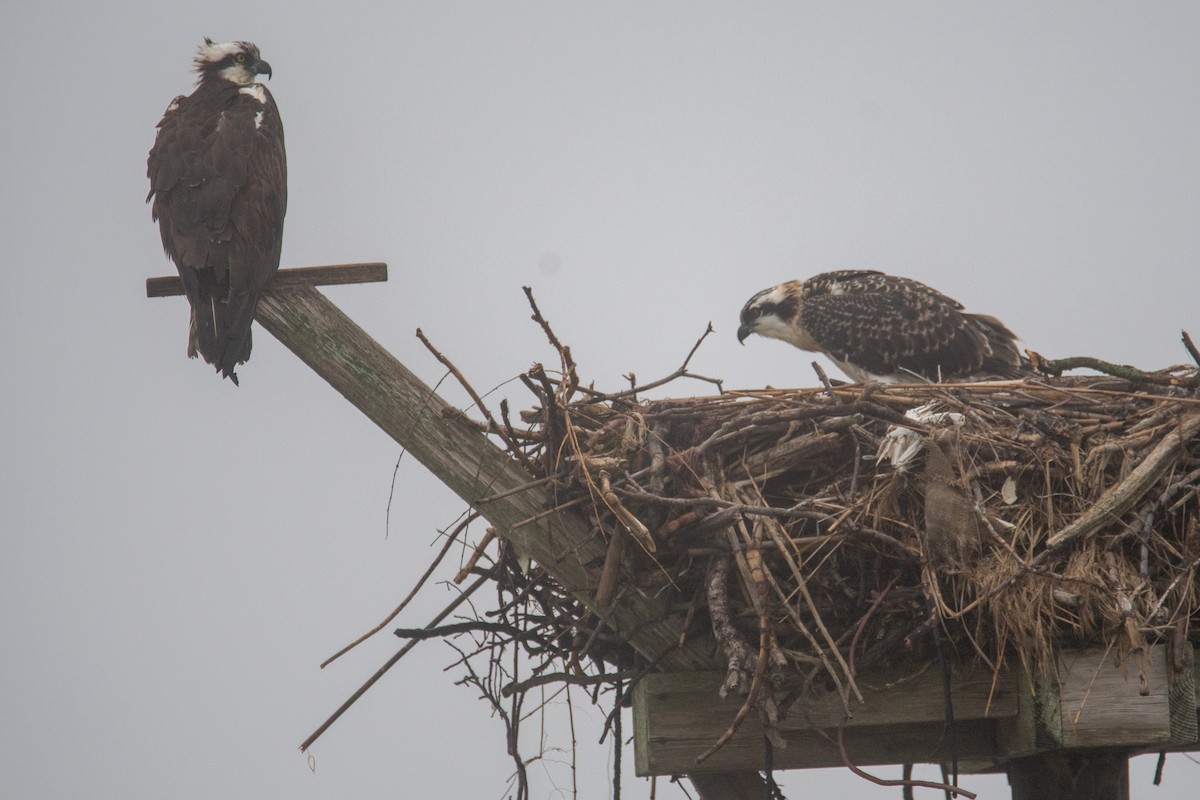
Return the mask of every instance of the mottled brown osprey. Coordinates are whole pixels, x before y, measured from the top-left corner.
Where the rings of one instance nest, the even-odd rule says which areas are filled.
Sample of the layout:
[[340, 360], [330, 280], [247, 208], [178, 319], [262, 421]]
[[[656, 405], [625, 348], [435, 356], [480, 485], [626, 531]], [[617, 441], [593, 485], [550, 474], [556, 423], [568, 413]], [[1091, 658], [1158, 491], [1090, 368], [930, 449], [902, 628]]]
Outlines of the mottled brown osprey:
[[278, 269], [287, 199], [284, 133], [276, 105], [268, 89], [255, 78], [261, 74], [271, 75], [271, 68], [250, 42], [215, 43], [206, 38], [193, 63], [199, 77], [192, 95], [175, 97], [163, 116], [147, 163], [153, 219], [158, 220], [164, 250], [176, 265], [192, 310], [187, 355], [200, 356], [237, 385], [235, 366], [248, 360], [251, 349], [251, 327], [260, 292]]
[[873, 380], [894, 383], [1012, 378], [1027, 372], [1010, 330], [995, 317], [964, 313], [962, 304], [914, 280], [867, 270], [844, 270], [820, 274], [803, 281], [790, 281], [756, 293], [742, 308], [738, 338], [741, 343], [752, 333], [783, 340], [803, 350], [824, 353], [855, 381]]

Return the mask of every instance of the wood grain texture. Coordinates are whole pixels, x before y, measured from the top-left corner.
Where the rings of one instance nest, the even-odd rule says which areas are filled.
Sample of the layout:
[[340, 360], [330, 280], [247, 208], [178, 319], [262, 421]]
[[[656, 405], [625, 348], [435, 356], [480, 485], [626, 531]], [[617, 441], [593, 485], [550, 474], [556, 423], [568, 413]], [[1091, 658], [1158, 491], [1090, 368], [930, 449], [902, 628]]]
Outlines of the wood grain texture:
[[[1103, 750], [1123, 753], [1196, 750], [1200, 742], [1172, 734], [1171, 714], [1200, 714], [1195, 693], [1182, 695], [1187, 709], [1171, 709], [1165, 644], [1150, 648], [1147, 673], [1149, 694], [1141, 695], [1139, 675], [1131, 659], [1118, 666], [1113, 652], [1100, 648], [1064, 652], [1058, 674], [1034, 682], [1019, 670], [1002, 674], [993, 686], [991, 672], [984, 669], [951, 677], [960, 759], [965, 768], [976, 771], [1001, 771], [1008, 762], [1066, 749], [1084, 752]], [[742, 701], [740, 697], [718, 698], [723, 672], [648, 675], [634, 690], [635, 763], [638, 775], [761, 768], [764, 756], [762, 727], [753, 713], [726, 746], [697, 767], [693, 760], [723, 733]], [[942, 679], [935, 665], [911, 667], [871, 671], [858, 677], [865, 701], [844, 728], [844, 740], [855, 765], [943, 762], [951, 755], [945, 737]], [[774, 751], [774, 763], [780, 769], [842, 766], [843, 762], [836, 744], [836, 730], [844, 715], [840, 699], [831, 692], [797, 700], [779, 727], [789, 746]], [[1040, 769], [1027, 761], [1028, 771]]]
[[[330, 265], [278, 270], [272, 279], [271, 286], [356, 284], [361, 283], [382, 282], [387, 280], [387, 264], [382, 262], [366, 262], [337, 265]], [[153, 298], [158, 297], [181, 296], [184, 292], [181, 280], [178, 276], [164, 276], [147, 279], [146, 284], [147, 297]]]
[[[753, 713], [727, 745], [697, 767], [693, 760], [722, 734], [743, 700], [732, 695], [722, 701], [717, 694], [723, 674], [649, 674], [634, 690], [635, 760], [638, 775], [761, 768], [764, 756], [762, 727]], [[865, 700], [845, 727], [846, 748], [857, 765], [937, 762], [950, 757], [945, 739], [941, 676], [935, 665], [891, 671], [871, 671], [857, 679]], [[1019, 714], [1014, 682], [1002, 679], [993, 689], [991, 674], [981, 669], [971, 675], [959, 674], [952, 677], [960, 758], [991, 761], [995, 755], [998, 722]], [[836, 729], [845, 714], [840, 699], [831, 692], [797, 700], [779, 726], [789, 746], [774, 751], [774, 762], [779, 769], [843, 766], [836, 742]]]
[[1057, 689], [1060, 729], [1051, 732], [1061, 746], [1071, 748], [1121, 747], [1142, 748], [1171, 745], [1170, 711], [1166, 662], [1166, 645], [1150, 648], [1146, 674], [1148, 694], [1142, 695], [1139, 690], [1139, 665], [1134, 657], [1118, 665], [1114, 653], [1101, 650], [1062, 653], [1057, 684], [1048, 686], [1047, 690]]

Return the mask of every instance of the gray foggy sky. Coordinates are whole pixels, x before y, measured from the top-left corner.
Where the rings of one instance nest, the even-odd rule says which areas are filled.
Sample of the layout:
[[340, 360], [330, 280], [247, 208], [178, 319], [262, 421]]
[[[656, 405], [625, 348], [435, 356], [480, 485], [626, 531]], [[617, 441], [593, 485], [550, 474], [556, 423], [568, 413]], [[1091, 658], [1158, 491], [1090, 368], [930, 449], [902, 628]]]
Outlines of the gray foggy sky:
[[[190, 60], [202, 37], [254, 40], [269, 61], [287, 136], [290, 188], [283, 266], [387, 260], [388, 284], [328, 289], [329, 297], [431, 385], [443, 372], [412, 334], [418, 326], [484, 391], [551, 355], [519, 288], [529, 284], [586, 378], [614, 388], [630, 370], [645, 380], [672, 372], [711, 319], [716, 329], [692, 366], [737, 388], [813, 384], [811, 358], [775, 341], [734, 339], [740, 305], [759, 288], [833, 268], [872, 267], [917, 278], [1006, 323], [1032, 348], [1052, 357], [1086, 354], [1153, 368], [1184, 361], [1179, 329], [1200, 335], [1195, 266], [1200, 260], [1200, 7], [1193, 3], [347, 3], [215, 2], [5, 3], [0, 17], [0, 227], [0, 336], [6, 348], [0, 390], [0, 526], [5, 554], [0, 561], [0, 796], [16, 798], [151, 797], [503, 797], [509, 764], [500, 722], [444, 668], [456, 655], [441, 644], [422, 645], [316, 744], [314, 772], [296, 745], [398, 647], [386, 634], [322, 672], [316, 665], [393, 609], [430, 560], [437, 529], [452, 524], [463, 506], [410, 458], [400, 463], [388, 536], [383, 524], [398, 447], [262, 330], [237, 389], [185, 355], [187, 303], [144, 298], [144, 278], [171, 273], [146, 204], [145, 158], [165, 105], [191, 88]], [[577, 701], [583, 797], [607, 797], [607, 746], [596, 745], [600, 713]], [[835, 770], [785, 775], [788, 796], [898, 796]], [[1172, 755], [1162, 788], [1150, 787], [1151, 758], [1134, 762], [1134, 798], [1193, 797], [1200, 765]], [[563, 755], [551, 753], [532, 770], [535, 799], [571, 786]], [[450, 597], [434, 589], [397, 621], [422, 626]], [[1004, 778], [966, 778], [985, 797], [1007, 797]], [[498, 390], [518, 409], [532, 403], [519, 383]], [[629, 780], [625, 797], [649, 797], [649, 785]], [[561, 704], [550, 741], [563, 747]], [[674, 384], [674, 393], [709, 392], [707, 385]], [[658, 797], [684, 796], [661, 780]]]

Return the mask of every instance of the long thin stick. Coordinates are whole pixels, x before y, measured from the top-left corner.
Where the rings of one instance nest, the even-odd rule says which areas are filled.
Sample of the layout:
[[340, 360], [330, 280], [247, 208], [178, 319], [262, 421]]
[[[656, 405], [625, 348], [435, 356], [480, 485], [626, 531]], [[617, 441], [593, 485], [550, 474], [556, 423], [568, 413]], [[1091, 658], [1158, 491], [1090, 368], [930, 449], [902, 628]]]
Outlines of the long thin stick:
[[393, 611], [389, 614], [377, 625], [356, 639], [320, 664], [322, 669], [355, 647], [381, 630], [395, 618], [408, 604], [424, 585], [463, 530], [480, 515], [476, 512], [472, 512], [454, 530], [447, 538], [441, 550], [409, 593]]
[[[300, 745], [300, 750], [304, 752], [343, 714], [393, 666], [422, 640], [412, 639], [385, 663]], [[440, 613], [430, 621], [426, 627], [431, 628], [437, 625], [448, 616], [474, 592], [488, 580], [488, 576], [481, 576], [468, 587]]]

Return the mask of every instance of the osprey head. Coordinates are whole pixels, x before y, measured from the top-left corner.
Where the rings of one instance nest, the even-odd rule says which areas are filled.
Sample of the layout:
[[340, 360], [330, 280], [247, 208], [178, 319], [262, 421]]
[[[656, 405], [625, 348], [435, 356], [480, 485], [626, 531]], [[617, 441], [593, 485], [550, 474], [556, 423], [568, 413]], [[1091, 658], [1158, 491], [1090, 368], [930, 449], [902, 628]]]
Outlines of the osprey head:
[[737, 336], [740, 343], [752, 334], [791, 341], [795, 335], [795, 326], [801, 301], [804, 296], [803, 281], [790, 281], [761, 291], [751, 297], [744, 306], [741, 312]]
[[238, 41], [223, 43], [214, 43], [211, 39], [205, 38], [205, 44], [200, 47], [194, 60], [194, 68], [200, 75], [199, 80], [225, 80], [241, 85], [253, 84], [258, 75], [265, 74], [270, 78], [272, 73], [269, 63], [261, 59], [258, 47], [250, 42]]

